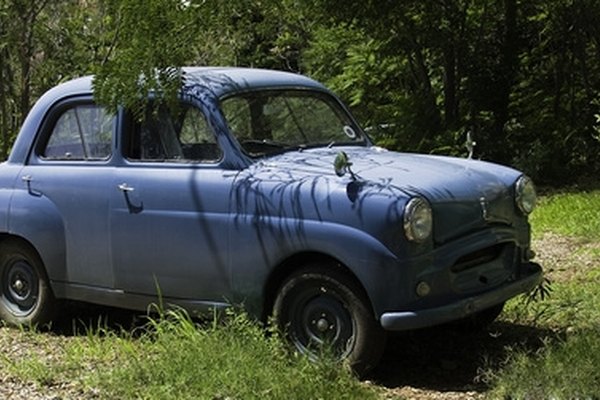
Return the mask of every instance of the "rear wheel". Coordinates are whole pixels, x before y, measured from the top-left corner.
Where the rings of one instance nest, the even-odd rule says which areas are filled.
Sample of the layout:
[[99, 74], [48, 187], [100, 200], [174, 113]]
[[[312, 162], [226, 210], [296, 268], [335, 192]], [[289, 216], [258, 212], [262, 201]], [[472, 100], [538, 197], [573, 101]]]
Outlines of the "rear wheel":
[[369, 303], [361, 288], [343, 272], [330, 267], [312, 265], [293, 274], [283, 283], [274, 303], [274, 315], [279, 327], [296, 349], [312, 358], [318, 358], [324, 351], [331, 353], [338, 359], [348, 364], [357, 375], [363, 375], [377, 364], [384, 349], [386, 335], [373, 314]]
[[0, 318], [10, 325], [25, 326], [40, 326], [49, 322], [53, 316], [55, 300], [48, 283], [43, 265], [37, 254], [27, 246], [18, 242], [7, 241], [0, 244]]

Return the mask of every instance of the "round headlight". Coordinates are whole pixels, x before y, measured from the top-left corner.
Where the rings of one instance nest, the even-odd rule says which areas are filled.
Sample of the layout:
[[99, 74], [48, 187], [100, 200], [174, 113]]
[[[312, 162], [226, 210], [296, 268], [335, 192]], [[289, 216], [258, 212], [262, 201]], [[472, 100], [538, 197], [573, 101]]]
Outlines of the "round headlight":
[[423, 242], [431, 235], [432, 229], [432, 211], [430, 206], [427, 201], [422, 198], [417, 197], [412, 199], [406, 204], [404, 212], [404, 229], [406, 237], [411, 241], [419, 242]]
[[519, 209], [526, 215], [530, 214], [534, 209], [536, 205], [537, 197], [535, 187], [531, 179], [526, 176], [521, 176], [517, 181], [515, 185], [515, 189], [516, 197], [515, 196], [516, 203]]

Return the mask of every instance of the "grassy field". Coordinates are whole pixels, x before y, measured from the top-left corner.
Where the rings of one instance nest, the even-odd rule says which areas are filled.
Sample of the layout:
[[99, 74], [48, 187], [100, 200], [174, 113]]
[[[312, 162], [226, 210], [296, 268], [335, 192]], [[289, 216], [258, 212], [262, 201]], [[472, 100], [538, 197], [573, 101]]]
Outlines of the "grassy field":
[[549, 295], [532, 302], [523, 297], [509, 302], [502, 317], [485, 332], [467, 334], [446, 328], [407, 333], [391, 340], [386, 356], [371, 381], [360, 382], [330, 361], [312, 363], [287, 351], [275, 335], [265, 336], [264, 331], [242, 315], [230, 315], [224, 324], [209, 324], [200, 328], [181, 313], [169, 313], [159, 320], [135, 321], [129, 313], [121, 321], [117, 313], [87, 314], [85, 323], [69, 320], [45, 333], [0, 328], [0, 386], [15, 385], [14, 392], [26, 394], [9, 398], [116, 399], [374, 399], [410, 398], [431, 399], [492, 398], [530, 399], [547, 398], [598, 398], [600, 394], [600, 235], [600, 191], [556, 194], [545, 197], [533, 215], [534, 246], [551, 282]]
[[544, 399], [600, 398], [600, 191], [559, 194], [545, 197], [531, 219], [534, 229], [534, 246], [544, 262], [547, 276], [551, 281], [551, 292], [547, 299], [526, 305], [513, 301], [505, 312], [503, 320], [516, 324], [527, 324], [547, 333], [540, 338], [545, 343], [535, 351], [515, 348], [500, 368], [486, 371], [492, 388], [488, 393], [491, 398]]

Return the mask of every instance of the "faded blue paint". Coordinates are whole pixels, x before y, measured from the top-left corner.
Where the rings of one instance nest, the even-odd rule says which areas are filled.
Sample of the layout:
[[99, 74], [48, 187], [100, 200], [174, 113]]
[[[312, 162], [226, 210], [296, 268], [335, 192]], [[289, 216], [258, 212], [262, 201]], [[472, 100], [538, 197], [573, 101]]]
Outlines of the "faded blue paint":
[[[157, 287], [166, 300], [198, 310], [240, 302], [259, 315], [263, 312], [265, 286], [271, 274], [296, 254], [320, 254], [337, 261], [351, 272], [363, 286], [372, 304], [374, 315], [385, 328], [397, 330], [436, 324], [492, 306], [535, 286], [542, 276], [539, 267], [529, 261], [529, 224], [514, 203], [514, 184], [522, 173], [506, 167], [474, 160], [389, 152], [372, 146], [367, 139], [362, 145], [298, 150], [256, 160], [244, 154], [230, 131], [220, 110], [220, 100], [236, 93], [264, 89], [289, 88], [332, 94], [318, 82], [295, 74], [263, 70], [220, 68], [187, 68], [181, 98], [202, 110], [225, 156], [218, 164], [153, 163], [128, 161], [121, 152], [127, 142], [123, 112], [119, 113], [112, 143], [112, 157], [105, 161], [46, 161], [33, 150], [51, 109], [74, 100], [91, 101], [92, 77], [81, 78], [53, 88], [39, 100], [28, 115], [7, 162], [0, 167], [0, 233], [20, 237], [31, 243], [41, 256], [56, 296], [139, 309], [156, 300]], [[426, 197], [433, 209], [434, 227], [432, 239], [420, 244], [407, 242], [402, 226], [404, 205], [414, 196]], [[355, 177], [335, 175], [332, 163], [340, 150], [347, 152]], [[495, 254], [461, 272], [460, 263], [467, 263], [484, 248]], [[414, 290], [420, 281], [431, 285], [431, 295], [421, 298]]]

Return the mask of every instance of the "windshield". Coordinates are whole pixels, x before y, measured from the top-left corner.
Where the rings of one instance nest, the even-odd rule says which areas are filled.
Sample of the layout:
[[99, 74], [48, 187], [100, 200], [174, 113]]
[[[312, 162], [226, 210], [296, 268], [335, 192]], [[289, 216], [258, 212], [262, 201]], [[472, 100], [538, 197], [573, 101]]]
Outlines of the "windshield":
[[290, 150], [322, 146], [350, 145], [354, 144], [365, 145], [365, 140], [359, 129], [341, 106], [331, 97], [323, 93], [303, 90], [268, 90], [240, 94], [224, 99], [221, 105], [229, 128], [246, 153], [253, 157], [259, 157], [279, 153]]

